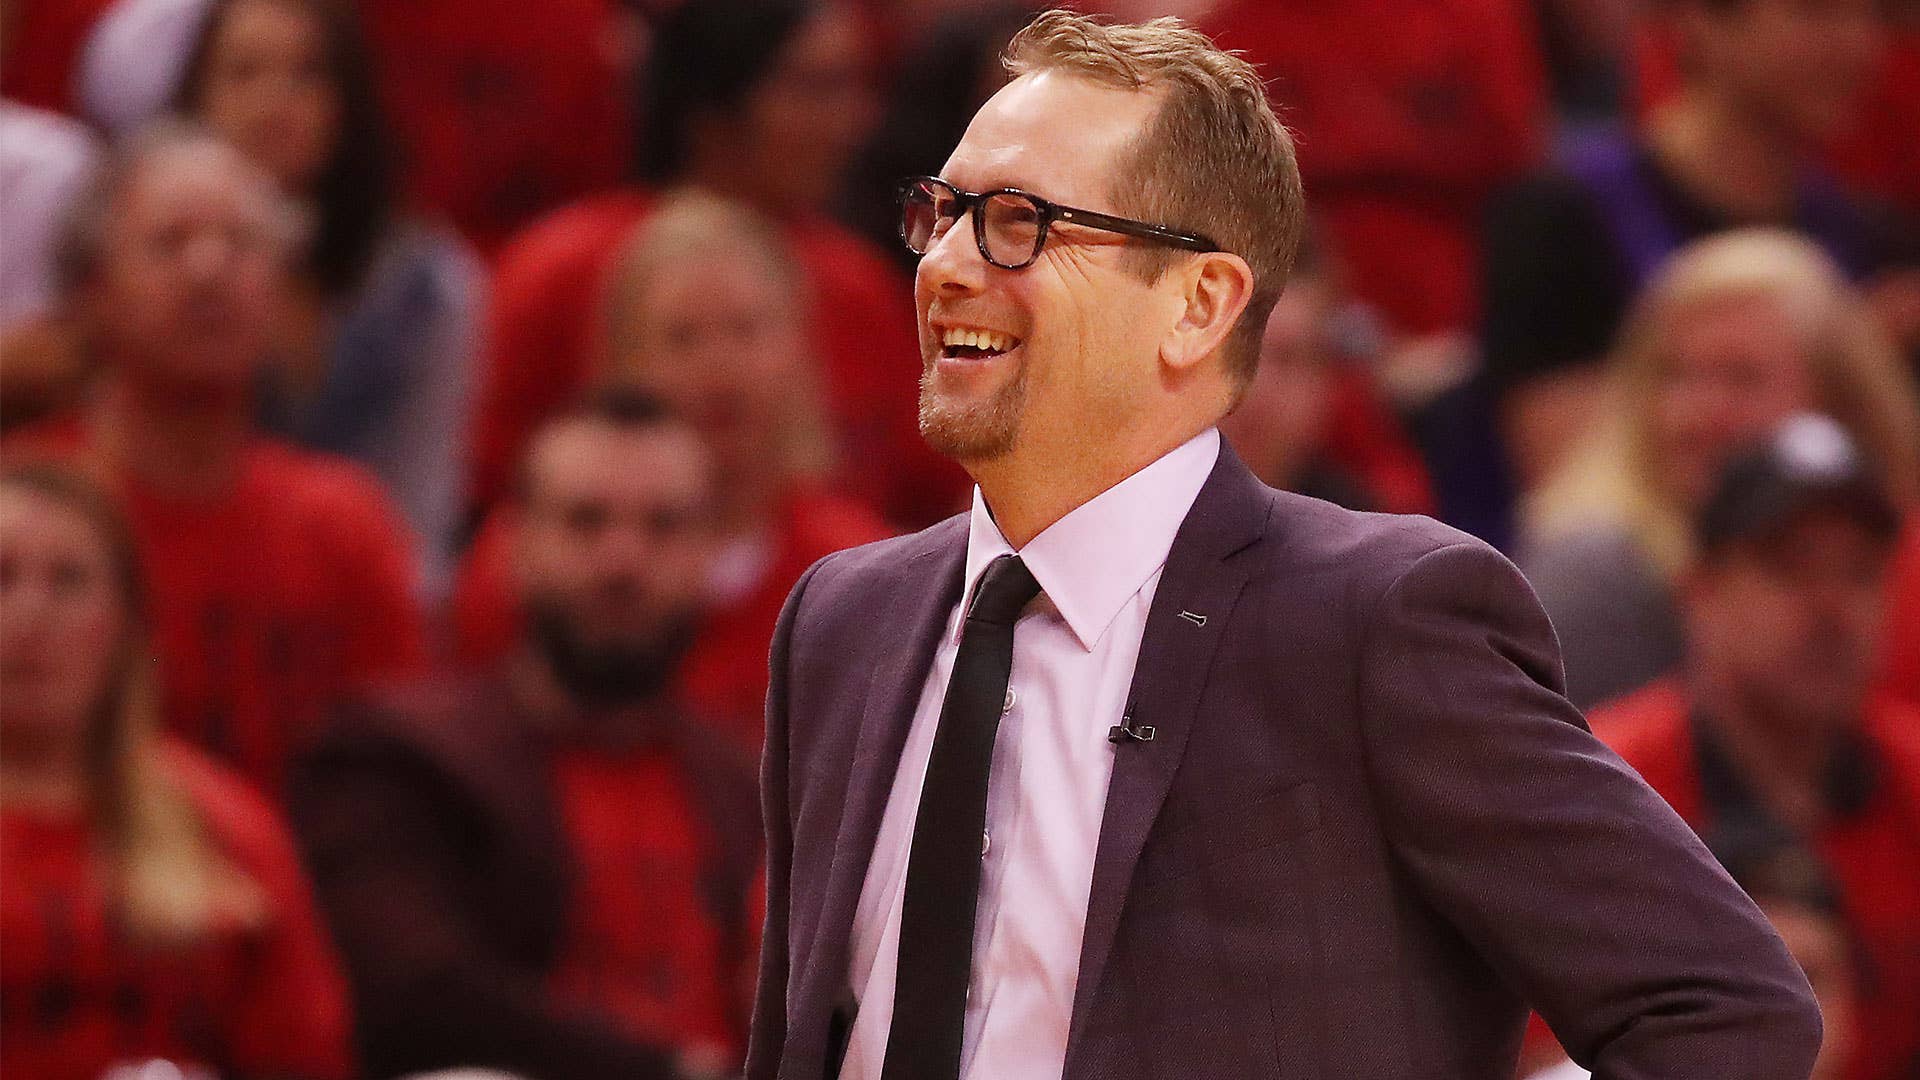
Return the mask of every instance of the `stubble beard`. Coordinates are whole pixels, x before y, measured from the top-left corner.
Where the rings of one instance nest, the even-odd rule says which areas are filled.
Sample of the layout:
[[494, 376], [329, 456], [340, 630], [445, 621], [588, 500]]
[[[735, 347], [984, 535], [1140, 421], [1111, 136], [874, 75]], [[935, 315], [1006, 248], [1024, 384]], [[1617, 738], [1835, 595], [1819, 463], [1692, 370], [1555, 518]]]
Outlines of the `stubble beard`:
[[958, 405], [942, 400], [935, 385], [935, 364], [930, 360], [924, 363], [920, 386], [918, 425], [922, 436], [933, 449], [949, 458], [962, 463], [990, 461], [1004, 456], [1012, 451], [1016, 442], [1027, 390], [1027, 370], [1022, 356], [1020, 365], [1010, 380], [995, 390], [987, 400], [970, 406]]

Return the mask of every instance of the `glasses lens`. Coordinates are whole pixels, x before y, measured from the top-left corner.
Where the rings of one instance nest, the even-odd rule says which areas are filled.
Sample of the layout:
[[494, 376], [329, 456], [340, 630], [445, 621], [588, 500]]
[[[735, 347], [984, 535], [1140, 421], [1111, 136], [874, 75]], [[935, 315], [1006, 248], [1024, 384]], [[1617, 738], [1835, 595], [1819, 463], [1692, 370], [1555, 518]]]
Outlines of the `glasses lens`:
[[951, 209], [954, 201], [952, 195], [940, 187], [922, 181], [909, 184], [902, 196], [901, 237], [914, 254], [924, 254], [950, 221]]
[[1037, 256], [1041, 238], [1042, 215], [1038, 206], [1030, 200], [1019, 195], [999, 194], [987, 200], [982, 210], [989, 256], [993, 262], [1009, 267], [1024, 265]]

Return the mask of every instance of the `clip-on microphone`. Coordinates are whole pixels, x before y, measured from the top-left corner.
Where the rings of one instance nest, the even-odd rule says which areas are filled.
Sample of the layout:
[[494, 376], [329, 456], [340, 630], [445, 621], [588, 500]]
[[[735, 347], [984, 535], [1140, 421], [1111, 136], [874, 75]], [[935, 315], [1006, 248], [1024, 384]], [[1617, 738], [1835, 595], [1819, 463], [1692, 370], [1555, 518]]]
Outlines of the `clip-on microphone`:
[[1148, 725], [1135, 726], [1130, 712], [1124, 713], [1120, 724], [1109, 728], [1108, 737], [1109, 741], [1117, 745], [1129, 739], [1143, 743], [1152, 741], [1155, 736], [1155, 727]]

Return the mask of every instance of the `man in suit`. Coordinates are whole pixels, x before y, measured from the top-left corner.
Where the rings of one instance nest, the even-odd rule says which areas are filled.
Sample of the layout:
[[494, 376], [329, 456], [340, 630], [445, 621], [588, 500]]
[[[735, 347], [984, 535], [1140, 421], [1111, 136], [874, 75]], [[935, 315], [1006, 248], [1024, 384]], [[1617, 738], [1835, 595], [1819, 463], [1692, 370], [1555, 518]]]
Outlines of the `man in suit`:
[[1804, 979], [1762, 917], [1676, 816], [1588, 731], [1565, 697], [1551, 629], [1517, 571], [1483, 544], [1428, 520], [1364, 515], [1263, 487], [1220, 440], [1214, 425], [1241, 393], [1302, 226], [1294, 152], [1250, 67], [1173, 22], [1114, 27], [1058, 11], [1042, 16], [1009, 46], [1013, 81], [981, 109], [942, 173], [904, 186], [903, 237], [916, 252], [924, 435], [976, 478], [972, 511], [919, 534], [827, 557], [794, 588], [773, 643], [762, 798], [769, 839], [768, 922], [748, 1067], [749, 1080], [1086, 1080], [1287, 1077], [1495, 1080], [1512, 1075], [1527, 1004], [1542, 1012], [1574, 1056], [1607, 1080], [1804, 1078], [1819, 1046], [1819, 1018]]

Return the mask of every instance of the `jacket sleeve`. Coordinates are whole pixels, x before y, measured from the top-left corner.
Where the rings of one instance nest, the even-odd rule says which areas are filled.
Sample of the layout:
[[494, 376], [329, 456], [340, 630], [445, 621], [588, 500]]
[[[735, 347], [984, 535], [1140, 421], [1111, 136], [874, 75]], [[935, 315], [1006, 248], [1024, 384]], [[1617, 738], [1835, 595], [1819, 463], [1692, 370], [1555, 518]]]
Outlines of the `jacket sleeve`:
[[1381, 591], [1362, 632], [1361, 713], [1370, 775], [1397, 859], [1421, 892], [1547, 1021], [1573, 1058], [1601, 1080], [1673, 1080], [1680, 1077], [1736, 1076], [1751, 1080], [1805, 1080], [1820, 1046], [1820, 1016], [1807, 982], [1768, 923], [1672, 810], [1588, 730], [1565, 696], [1553, 632], [1522, 576], [1505, 559], [1476, 541], [1439, 547], [1418, 558]]
[[502, 959], [473, 925], [459, 896], [466, 805], [448, 792], [445, 779], [388, 740], [335, 736], [300, 760], [293, 792], [293, 820], [356, 994], [359, 1038], [370, 1074], [390, 1075], [455, 1066], [492, 1067], [539, 1080], [587, 1080], [615, 1076], [644, 1080], [673, 1080], [680, 1075], [664, 1050], [632, 1040], [591, 1015], [560, 1005], [547, 994], [539, 975]]
[[792, 639], [804, 592], [825, 558], [802, 575], [789, 596], [779, 618], [769, 653], [770, 676], [766, 707], [766, 731], [761, 768], [761, 804], [766, 840], [765, 887], [765, 921], [762, 934], [759, 972], [748, 1045], [745, 1080], [777, 1080], [786, 1035], [789, 950], [788, 921], [793, 840], [791, 826], [788, 777], [788, 688]]

